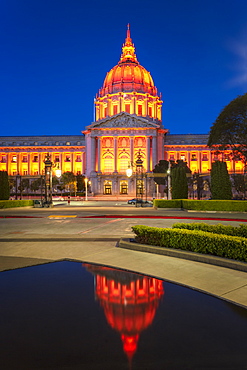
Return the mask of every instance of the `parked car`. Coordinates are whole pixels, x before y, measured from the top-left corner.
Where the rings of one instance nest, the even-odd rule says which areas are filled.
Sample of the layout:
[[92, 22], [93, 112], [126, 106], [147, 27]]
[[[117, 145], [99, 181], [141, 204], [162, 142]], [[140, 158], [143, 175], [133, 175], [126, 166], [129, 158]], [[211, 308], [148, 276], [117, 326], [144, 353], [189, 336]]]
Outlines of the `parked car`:
[[137, 203], [140, 204], [138, 203], [143, 204], [152, 204], [152, 203], [151, 201], [147, 201], [142, 199], [133, 198], [133, 199], [127, 201], [127, 205], [128, 204], [136, 205]]

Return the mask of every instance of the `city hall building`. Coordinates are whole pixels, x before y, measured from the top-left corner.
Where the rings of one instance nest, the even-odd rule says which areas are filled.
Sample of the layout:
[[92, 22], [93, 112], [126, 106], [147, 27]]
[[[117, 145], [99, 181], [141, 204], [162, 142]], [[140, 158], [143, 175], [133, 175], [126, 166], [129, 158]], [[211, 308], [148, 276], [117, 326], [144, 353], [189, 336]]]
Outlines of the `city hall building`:
[[[125, 42], [122, 47], [122, 52], [119, 62], [106, 75], [104, 82], [95, 99], [95, 121], [87, 126], [80, 135], [52, 136], [18, 136], [0, 137], [0, 170], [7, 171], [10, 176], [20, 175], [25, 178], [37, 178], [44, 174], [44, 161], [48, 152], [51, 157], [51, 161], [58, 166], [62, 172], [71, 171], [75, 174], [85, 175], [91, 183], [91, 191], [94, 196], [134, 196], [136, 190], [135, 163], [138, 158], [142, 160], [142, 168], [145, 178], [143, 191], [150, 197], [155, 193], [155, 185], [152, 175], [153, 168], [161, 159], [172, 160], [182, 159], [186, 161], [192, 172], [198, 172], [205, 175], [209, 173], [212, 162], [219, 158], [207, 146], [208, 134], [196, 135], [171, 135], [162, 123], [162, 101], [161, 96], [158, 92], [151, 75], [138, 61], [128, 27]], [[230, 172], [239, 172], [243, 170], [243, 163], [230, 160], [229, 153], [225, 152], [224, 159]], [[127, 177], [126, 171], [130, 166], [134, 169], [132, 177]]]

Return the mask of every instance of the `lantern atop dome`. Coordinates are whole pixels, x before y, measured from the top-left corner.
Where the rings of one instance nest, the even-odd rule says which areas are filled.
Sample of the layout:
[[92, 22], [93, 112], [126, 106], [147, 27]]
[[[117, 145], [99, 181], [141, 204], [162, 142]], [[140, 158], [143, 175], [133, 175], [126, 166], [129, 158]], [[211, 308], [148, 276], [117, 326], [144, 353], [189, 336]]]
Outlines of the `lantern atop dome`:
[[118, 64], [129, 62], [127, 63], [134, 63], [139, 64], [139, 63], [135, 54], [135, 48], [130, 35], [130, 26], [128, 23], [127, 28], [127, 35], [125, 41], [125, 42], [122, 47], [122, 54], [120, 60]]

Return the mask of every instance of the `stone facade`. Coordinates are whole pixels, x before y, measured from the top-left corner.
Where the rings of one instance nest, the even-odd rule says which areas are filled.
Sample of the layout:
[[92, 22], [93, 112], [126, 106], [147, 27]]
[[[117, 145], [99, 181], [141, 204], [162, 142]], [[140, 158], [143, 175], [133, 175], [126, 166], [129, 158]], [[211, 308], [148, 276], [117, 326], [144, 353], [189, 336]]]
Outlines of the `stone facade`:
[[[54, 136], [19, 136], [0, 137], [0, 170], [7, 171], [10, 176], [20, 175], [29, 178], [36, 178], [44, 174], [44, 160], [48, 152], [51, 156], [51, 161], [64, 172], [70, 171], [76, 174], [84, 174], [91, 183], [91, 190], [93, 195], [102, 196], [135, 196], [137, 187], [136, 166], [136, 161], [139, 157], [142, 162], [142, 191], [149, 197], [153, 196], [155, 189], [152, 173], [154, 167], [161, 159], [172, 160], [182, 159], [187, 162], [192, 172], [198, 172], [206, 175], [210, 173], [212, 162], [217, 159], [225, 159], [229, 172], [243, 172], [243, 166], [241, 162], [231, 160], [228, 152], [218, 155], [210, 151], [207, 145], [208, 134], [171, 135], [162, 123], [162, 101], [149, 72], [138, 63], [128, 26], [127, 36], [123, 45], [120, 60], [106, 75], [103, 85], [95, 99], [95, 121], [86, 127], [82, 135]], [[133, 174], [129, 179], [125, 172], [131, 166], [133, 170]]]

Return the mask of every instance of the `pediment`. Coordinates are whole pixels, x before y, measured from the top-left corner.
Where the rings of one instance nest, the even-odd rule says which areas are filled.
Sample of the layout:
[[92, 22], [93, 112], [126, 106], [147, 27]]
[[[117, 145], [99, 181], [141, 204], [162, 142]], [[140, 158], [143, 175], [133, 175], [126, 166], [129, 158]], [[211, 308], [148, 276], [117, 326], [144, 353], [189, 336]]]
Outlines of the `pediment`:
[[158, 124], [151, 122], [144, 118], [129, 114], [125, 112], [124, 112], [111, 117], [109, 117], [99, 121], [95, 122], [93, 122], [89, 127], [88, 125], [87, 129], [114, 128], [157, 128], [161, 127]]

